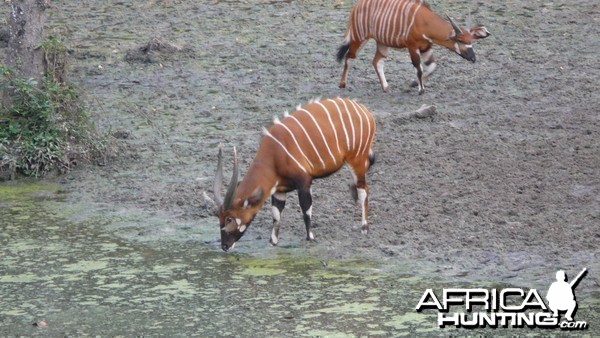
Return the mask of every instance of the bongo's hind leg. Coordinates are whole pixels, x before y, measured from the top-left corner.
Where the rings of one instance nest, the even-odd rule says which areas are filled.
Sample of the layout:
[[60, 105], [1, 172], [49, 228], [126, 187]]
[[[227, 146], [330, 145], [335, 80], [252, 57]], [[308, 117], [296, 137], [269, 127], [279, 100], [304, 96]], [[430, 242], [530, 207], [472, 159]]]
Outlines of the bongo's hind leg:
[[383, 45], [385, 44], [378, 43], [376, 52], [372, 62], [378, 76], [383, 92], [387, 92], [388, 88], [388, 84], [385, 77], [384, 70], [384, 61], [388, 54], [388, 46]]
[[368, 221], [368, 186], [366, 182], [366, 172], [368, 168], [368, 163], [348, 163], [351, 170], [353, 174], [354, 181], [354, 185], [351, 186], [351, 193], [355, 201], [357, 201], [361, 207], [361, 231], [363, 234], [367, 234], [369, 230]]
[[[348, 59], [355, 59], [359, 50], [364, 42], [365, 41], [351, 41], [348, 46], [347, 45], [348, 50], [345, 55], [344, 61], [344, 65], [342, 74], [341, 79], [339, 84], [339, 88], [344, 88], [346, 87], [346, 83], [348, 68]], [[345, 46], [341, 46], [340, 51], [343, 47], [345, 50]]]

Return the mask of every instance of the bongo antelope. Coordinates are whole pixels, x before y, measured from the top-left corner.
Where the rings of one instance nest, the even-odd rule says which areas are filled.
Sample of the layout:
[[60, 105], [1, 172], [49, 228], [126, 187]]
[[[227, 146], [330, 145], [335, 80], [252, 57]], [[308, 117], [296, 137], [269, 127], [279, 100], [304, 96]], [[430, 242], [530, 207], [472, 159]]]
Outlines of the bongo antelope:
[[235, 242], [241, 238], [267, 198], [271, 197], [273, 221], [273, 227], [270, 239], [271, 245], [278, 245], [281, 215], [286, 202], [286, 193], [297, 190], [306, 230], [306, 240], [314, 240], [314, 235], [311, 230], [312, 205], [311, 184], [313, 179], [325, 177], [336, 172], [345, 164], [349, 166], [353, 175], [352, 195], [360, 203], [362, 211], [362, 232], [367, 233], [368, 188], [365, 175], [368, 169], [374, 162], [374, 155], [371, 147], [376, 128], [373, 116], [362, 104], [348, 98], [338, 98], [312, 101], [289, 114], [285, 113], [281, 119], [275, 117], [273, 125], [269, 129], [263, 128], [263, 135], [257, 152], [245, 176], [238, 185], [238, 168], [237, 155], [234, 148], [233, 163], [233, 174], [224, 198], [221, 196], [223, 171], [222, 166], [222, 150], [219, 148], [217, 167], [213, 189], [217, 206], [221, 233], [221, 248], [226, 251], [234, 247]]
[[354, 59], [364, 42], [372, 38], [377, 41], [377, 49], [372, 62], [380, 81], [383, 91], [387, 92], [388, 86], [384, 73], [384, 60], [388, 54], [388, 48], [407, 48], [410, 55], [411, 61], [417, 72], [417, 81], [413, 82], [413, 86], [419, 86], [419, 95], [424, 93], [423, 81], [432, 74], [436, 66], [433, 58], [432, 47], [433, 43], [450, 49], [471, 62], [475, 62], [476, 58], [472, 45], [474, 40], [485, 38], [491, 34], [484, 26], [475, 26], [469, 29], [460, 28], [448, 15], [448, 22], [432, 11], [430, 7], [421, 0], [359, 0], [352, 9], [349, 18], [343, 44], [338, 50], [337, 57], [338, 62], [345, 61], [339, 87], [345, 89], [348, 66], [348, 59]]

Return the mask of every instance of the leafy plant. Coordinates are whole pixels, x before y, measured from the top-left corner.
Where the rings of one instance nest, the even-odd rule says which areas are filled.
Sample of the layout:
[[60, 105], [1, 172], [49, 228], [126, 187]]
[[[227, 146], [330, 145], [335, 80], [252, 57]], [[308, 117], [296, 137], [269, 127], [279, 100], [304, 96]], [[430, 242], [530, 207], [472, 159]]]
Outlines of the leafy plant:
[[21, 79], [7, 66], [0, 64], [0, 88], [9, 99], [0, 112], [0, 171], [12, 170], [28, 176], [40, 176], [55, 168], [60, 172], [68, 171], [78, 160], [94, 160], [105, 155], [107, 147], [107, 138], [98, 135], [75, 85], [64, 81], [65, 58], [66, 48], [56, 37], [51, 37], [41, 45], [45, 53], [46, 67], [44, 82], [40, 87], [33, 79]]

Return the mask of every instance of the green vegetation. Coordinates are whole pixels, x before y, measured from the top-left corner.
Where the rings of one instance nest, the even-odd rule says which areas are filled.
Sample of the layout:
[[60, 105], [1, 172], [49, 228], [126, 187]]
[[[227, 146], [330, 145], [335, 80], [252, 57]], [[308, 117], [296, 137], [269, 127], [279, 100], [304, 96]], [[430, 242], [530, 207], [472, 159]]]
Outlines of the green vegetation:
[[45, 56], [45, 72], [44, 81], [39, 87], [35, 80], [21, 78], [11, 69], [0, 63], [0, 88], [8, 98], [4, 100], [0, 115], [0, 177], [13, 177], [15, 173], [38, 177], [55, 170], [62, 173], [67, 171], [79, 161], [97, 162], [106, 156], [107, 148], [107, 138], [97, 134], [76, 86], [64, 80], [66, 48], [56, 37], [50, 37], [42, 45]]

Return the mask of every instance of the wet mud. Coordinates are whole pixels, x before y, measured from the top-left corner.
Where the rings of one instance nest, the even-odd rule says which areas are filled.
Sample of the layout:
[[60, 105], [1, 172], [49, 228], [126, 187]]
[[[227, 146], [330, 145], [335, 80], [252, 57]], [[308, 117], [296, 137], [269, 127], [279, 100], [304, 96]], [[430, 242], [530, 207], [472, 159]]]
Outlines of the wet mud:
[[[574, 5], [568, 2], [430, 3], [437, 13], [449, 13], [462, 25], [471, 9], [474, 23], [485, 25], [493, 35], [474, 44], [477, 60], [475, 65], [440, 47], [433, 48], [438, 68], [425, 84], [424, 96], [409, 86], [416, 75], [405, 50], [392, 50], [385, 64], [390, 90], [383, 94], [371, 63], [376, 44], [368, 42], [350, 66], [346, 90], [337, 88], [342, 67], [334, 61], [337, 47], [341, 44], [351, 1], [221, 1], [193, 2], [172, 0], [136, 3], [84, 1], [77, 4], [59, 3], [50, 12], [49, 29], [67, 34], [71, 59], [70, 78], [82, 85], [98, 127], [112, 134], [121, 151], [116, 159], [104, 167], [85, 166], [57, 180], [66, 202], [84, 207], [66, 217], [74, 224], [92, 224], [112, 232], [105, 244], [123, 243], [133, 256], [143, 255], [143, 250], [177, 250], [187, 270], [209, 264], [211, 273], [225, 273], [229, 260], [266, 259], [255, 270], [276, 276], [289, 275], [298, 280], [290, 286], [309, 293], [320, 287], [312, 272], [294, 272], [297, 258], [271, 264], [280, 255], [298, 255], [312, 267], [331, 261], [369, 261], [386, 273], [371, 272], [381, 278], [356, 293], [364, 294], [370, 288], [394, 293], [402, 275], [417, 277], [418, 288], [425, 289], [422, 278], [455, 287], [509, 285], [546, 290], [559, 268], [572, 277], [585, 266], [591, 271], [577, 287], [581, 318], [597, 328], [599, 271], [600, 209], [600, 103], [597, 60], [600, 26], [591, 24], [582, 32], [582, 23], [598, 21], [600, 6], [592, 0]], [[295, 195], [290, 193], [282, 219], [280, 248], [267, 245], [271, 226], [270, 205], [264, 207], [232, 254], [219, 253], [217, 218], [203, 194], [211, 196], [218, 144], [223, 143], [226, 160], [236, 146], [244, 174], [258, 146], [261, 128], [271, 123], [272, 117], [316, 97], [355, 97], [374, 113], [378, 127], [374, 147], [378, 161], [369, 174], [371, 232], [366, 236], [360, 234], [360, 211], [346, 187], [352, 178], [346, 169], [313, 185], [315, 243], [305, 243], [302, 218]], [[363, 334], [404, 330], [422, 319], [412, 310], [422, 291], [413, 292], [409, 304], [377, 302], [353, 306], [352, 295], [338, 302], [319, 305], [332, 311], [319, 312], [323, 325], [299, 323], [293, 310], [280, 311], [274, 316], [294, 324], [295, 332], [326, 336], [326, 331]], [[339, 307], [348, 313], [397, 311], [403, 324], [326, 327]], [[424, 104], [436, 106], [435, 114], [419, 118], [412, 113]], [[253, 308], [228, 312], [243, 326]], [[172, 297], [161, 292], [172, 287], [156, 281], [157, 297]], [[235, 335], [237, 331], [215, 326], [210, 332]], [[166, 42], [169, 48], [147, 48], [154, 39]], [[238, 300], [248, 296], [239, 279]], [[433, 327], [435, 315], [430, 315], [425, 327]], [[334, 300], [332, 290], [319, 295]], [[199, 280], [177, 279], [197, 286]], [[109, 274], [120, 272], [118, 263]], [[350, 285], [364, 285], [351, 278]], [[232, 169], [228, 161], [225, 176]], [[126, 292], [117, 297], [132, 298]]]

